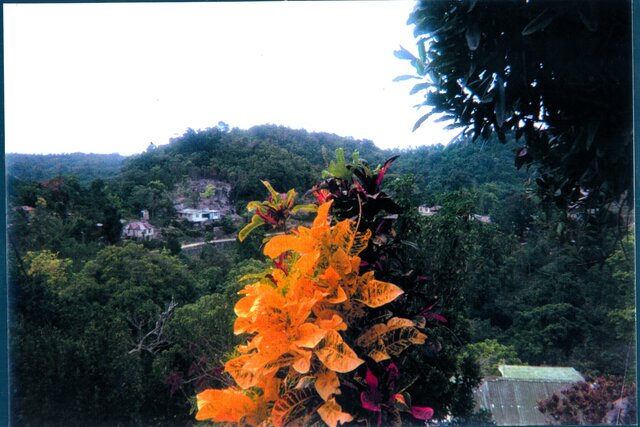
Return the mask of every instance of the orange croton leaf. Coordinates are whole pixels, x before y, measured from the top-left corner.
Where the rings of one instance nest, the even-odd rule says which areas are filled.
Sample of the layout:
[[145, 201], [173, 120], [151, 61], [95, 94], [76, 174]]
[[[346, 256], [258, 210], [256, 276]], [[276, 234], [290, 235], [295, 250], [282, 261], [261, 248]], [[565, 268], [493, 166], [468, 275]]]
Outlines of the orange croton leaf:
[[312, 351], [308, 350], [297, 349], [295, 352], [297, 355], [294, 363], [290, 366], [297, 372], [303, 374], [309, 372], [311, 365], [311, 357], [313, 353]]
[[395, 329], [405, 327], [410, 328], [415, 326], [415, 324], [412, 320], [403, 318], [393, 317], [385, 324], [376, 324], [360, 335], [355, 342], [359, 347], [366, 347], [376, 342], [387, 333]]
[[342, 317], [333, 310], [323, 310], [321, 311], [314, 311], [317, 317], [316, 324], [321, 328], [327, 330], [331, 330], [342, 331], [347, 329], [347, 325], [343, 321]]
[[298, 327], [298, 339], [292, 342], [297, 346], [311, 349], [315, 347], [326, 335], [327, 331], [322, 329], [316, 325], [311, 323], [304, 323]]
[[333, 395], [336, 394], [341, 394], [340, 387], [339, 389], [340, 383], [339, 379], [337, 375], [334, 371], [328, 369], [324, 369], [317, 375], [315, 383], [315, 389], [325, 402]]
[[402, 318], [394, 317], [385, 324], [378, 324], [373, 326], [358, 337], [355, 342], [357, 346], [364, 348], [368, 352], [368, 356], [377, 362], [389, 359], [391, 355], [398, 355], [412, 344], [422, 344], [426, 341], [427, 336], [419, 331], [412, 320]]
[[278, 235], [272, 237], [266, 244], [263, 251], [266, 256], [273, 259], [278, 258], [283, 252], [292, 251], [303, 253], [311, 252], [314, 248], [312, 239], [304, 239], [295, 235]]
[[346, 251], [341, 248], [339, 248], [332, 253], [330, 260], [330, 264], [341, 277], [345, 276], [353, 271], [352, 267], [351, 258], [347, 255]]
[[207, 389], [197, 395], [197, 403], [198, 411], [196, 415], [196, 420], [205, 420], [210, 419], [216, 422], [227, 422], [238, 423], [245, 417], [252, 414], [256, 409], [256, 403], [249, 397], [240, 391], [231, 389]]
[[244, 369], [246, 362], [252, 360], [254, 354], [246, 354], [227, 361], [225, 365], [225, 371], [231, 375], [239, 386], [243, 389], [245, 389], [256, 385], [258, 378], [257, 372], [254, 372]]
[[330, 208], [333, 202], [329, 201], [324, 203], [318, 207], [317, 211], [317, 215], [313, 223], [313, 227], [315, 228], [328, 226], [328, 217]]
[[295, 263], [294, 268], [302, 275], [313, 274], [319, 257], [321, 253], [318, 251], [312, 251], [302, 255]]
[[338, 285], [342, 276], [336, 271], [337, 270], [330, 265], [322, 274], [318, 275], [318, 279], [319, 279], [326, 283], [329, 287], [333, 287]]
[[371, 231], [367, 229], [365, 233], [357, 232], [354, 238], [350, 250], [350, 255], [353, 256], [360, 254], [367, 246], [370, 238], [372, 234]]
[[307, 413], [315, 410], [314, 400], [318, 398], [310, 387], [309, 388], [295, 389], [289, 391], [276, 401], [271, 412], [271, 420], [275, 426], [298, 425], [296, 421], [303, 417]]
[[321, 417], [324, 422], [330, 427], [335, 427], [339, 424], [347, 423], [353, 420], [353, 416], [347, 413], [343, 412], [341, 407], [335, 400], [335, 398], [331, 398], [326, 402], [318, 409], [318, 413]]
[[344, 373], [349, 372], [353, 370], [364, 362], [362, 359], [358, 358], [356, 353], [345, 343], [339, 333], [334, 330], [329, 330], [326, 336], [320, 344], [318, 348], [315, 352], [316, 355], [325, 366], [337, 372]]
[[367, 272], [358, 279], [358, 285], [353, 297], [357, 301], [359, 301], [368, 306], [373, 308], [377, 308], [394, 300], [399, 296], [404, 293], [402, 289], [391, 283], [374, 280], [374, 272]]

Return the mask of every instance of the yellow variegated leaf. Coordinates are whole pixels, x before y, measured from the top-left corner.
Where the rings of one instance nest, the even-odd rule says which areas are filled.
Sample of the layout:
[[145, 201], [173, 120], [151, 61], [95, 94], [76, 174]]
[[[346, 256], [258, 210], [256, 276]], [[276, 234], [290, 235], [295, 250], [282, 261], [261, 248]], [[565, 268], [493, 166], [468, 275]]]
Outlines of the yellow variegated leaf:
[[388, 354], [385, 347], [383, 343], [378, 343], [369, 351], [368, 356], [375, 361], [379, 363], [383, 361], [388, 360], [392, 357]]
[[411, 328], [415, 326], [414, 322], [409, 319], [394, 317], [389, 320], [386, 324], [377, 324], [370, 328], [359, 336], [355, 342], [357, 346], [364, 347], [368, 346], [384, 337], [384, 335], [396, 329], [403, 328]]
[[315, 389], [325, 402], [333, 395], [336, 394], [341, 394], [340, 388], [340, 382], [338, 376], [333, 370], [325, 369], [318, 374], [315, 383]]
[[243, 229], [238, 232], [238, 238], [240, 242], [243, 242], [246, 238], [252, 231], [260, 226], [264, 225], [265, 223], [264, 219], [257, 215], [254, 215], [250, 223], [246, 225]]
[[207, 389], [197, 395], [197, 403], [198, 411], [196, 415], [196, 420], [211, 420], [215, 422], [225, 422], [238, 423], [245, 417], [251, 414], [256, 408], [256, 403], [249, 397], [240, 391], [231, 389]]
[[263, 374], [276, 371], [281, 368], [286, 367], [292, 364], [297, 358], [297, 356], [290, 353], [286, 353], [279, 356], [274, 360], [264, 363], [258, 368]]
[[337, 248], [331, 256], [330, 260], [330, 264], [333, 268], [340, 276], [344, 276], [352, 272], [352, 267], [350, 258], [347, 254], [342, 248]]
[[326, 336], [316, 349], [315, 353], [325, 366], [337, 372], [344, 373], [349, 372], [353, 370], [364, 362], [362, 359], [358, 358], [356, 353], [345, 343], [339, 333], [334, 330], [329, 330]]
[[398, 355], [412, 344], [423, 344], [427, 337], [415, 328], [415, 323], [409, 319], [394, 317], [385, 324], [377, 324], [372, 327], [359, 336], [356, 340], [356, 345], [363, 348], [368, 352], [368, 356], [378, 362], [389, 359], [391, 355]]
[[343, 220], [332, 227], [331, 234], [331, 246], [337, 247], [341, 248], [347, 252], [349, 252], [356, 232], [355, 227], [355, 223], [350, 220]]
[[389, 331], [389, 327], [385, 324], [376, 324], [368, 329], [357, 338], [355, 342], [356, 345], [362, 347], [366, 347], [378, 341], [385, 333]]
[[294, 214], [300, 211], [312, 212], [316, 212], [318, 208], [318, 206], [314, 204], [308, 204], [304, 205], [295, 205], [290, 211]]
[[361, 253], [367, 246], [372, 233], [371, 234], [371, 230], [367, 229], [365, 233], [360, 232], [356, 233], [352, 244], [349, 253], [350, 256], [355, 256]]
[[390, 330], [405, 327], [412, 327], [416, 326], [414, 321], [405, 318], [393, 317], [387, 321], [387, 326]]
[[332, 291], [331, 293], [325, 296], [324, 300], [329, 303], [336, 304], [342, 303], [343, 302], [347, 300], [347, 296], [344, 290], [341, 286], [336, 286]]
[[353, 416], [347, 413], [343, 412], [341, 406], [335, 401], [335, 397], [325, 402], [319, 409], [318, 407], [318, 412], [324, 422], [330, 427], [337, 427], [337, 425], [349, 422], [353, 420]]
[[288, 208], [293, 206], [297, 193], [294, 189], [290, 189], [286, 194], [285, 199], [285, 206], [288, 207]]
[[[281, 201], [281, 194], [276, 191], [275, 190], [268, 181], [266, 181], [262, 180], [263, 185], [266, 187], [270, 194], [273, 200], [277, 200], [280, 199]], [[289, 190], [292, 191], [294, 190]]]
[[400, 328], [392, 331], [385, 335], [383, 340], [385, 352], [391, 355], [398, 355], [411, 345], [414, 344], [424, 344], [427, 337], [426, 335], [420, 332], [415, 328]]
[[366, 272], [358, 281], [358, 286], [354, 295], [353, 298], [372, 308], [377, 308], [394, 300], [399, 296], [404, 293], [401, 288], [391, 283], [379, 281], [373, 278], [373, 272]]
[[286, 393], [279, 399], [274, 404], [271, 414], [271, 419], [274, 425], [278, 427], [288, 425], [299, 425], [298, 421], [308, 412], [315, 411], [318, 405], [317, 397], [312, 388], [304, 388], [302, 389], [293, 389]]

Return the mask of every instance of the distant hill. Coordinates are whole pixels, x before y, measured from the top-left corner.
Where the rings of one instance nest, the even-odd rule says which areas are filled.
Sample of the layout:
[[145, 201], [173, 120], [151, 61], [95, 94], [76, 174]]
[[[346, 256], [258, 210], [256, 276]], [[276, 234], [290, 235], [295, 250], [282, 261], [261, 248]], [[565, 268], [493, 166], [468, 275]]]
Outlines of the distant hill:
[[382, 150], [369, 140], [357, 140], [332, 134], [315, 132], [272, 125], [262, 125], [246, 129], [222, 129], [215, 127], [196, 131], [191, 129], [169, 143], [128, 158], [122, 168], [121, 183], [125, 201], [138, 187], [147, 185], [153, 181], [160, 181], [168, 190], [184, 180], [217, 179], [232, 184], [231, 198], [237, 202], [263, 198], [265, 191], [259, 181], [268, 179], [280, 192], [292, 188], [304, 192], [319, 180], [327, 161], [333, 160], [335, 148], [344, 148], [349, 162], [353, 151], [358, 149], [361, 159], [366, 159], [373, 168], [395, 154], [401, 155], [389, 171], [390, 175], [413, 174], [422, 195], [468, 188], [476, 188], [488, 183], [495, 183], [504, 190], [521, 188], [526, 175], [525, 171], [517, 171], [513, 164], [515, 143], [502, 144], [492, 140], [485, 143], [456, 142], [447, 146], [440, 145], [401, 150]]
[[125, 157], [118, 154], [92, 154], [80, 153], [39, 155], [8, 153], [5, 157], [7, 174], [22, 181], [45, 181], [57, 176], [74, 175], [78, 182], [85, 185], [98, 178], [105, 179], [113, 177], [119, 174]]

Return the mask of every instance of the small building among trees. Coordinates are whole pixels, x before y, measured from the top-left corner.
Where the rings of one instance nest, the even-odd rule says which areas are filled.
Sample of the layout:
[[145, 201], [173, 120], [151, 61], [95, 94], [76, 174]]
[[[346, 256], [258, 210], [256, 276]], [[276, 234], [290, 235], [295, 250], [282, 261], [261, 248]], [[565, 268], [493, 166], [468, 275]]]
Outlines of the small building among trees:
[[576, 383], [586, 381], [573, 367], [549, 367], [510, 365], [499, 365], [500, 377], [486, 378], [475, 392], [475, 396], [477, 409], [489, 411], [496, 425], [547, 425], [547, 420], [545, 416], [538, 408], [539, 402], [549, 398]]
[[188, 208], [177, 211], [180, 218], [194, 223], [200, 223], [204, 222], [208, 220], [216, 221], [221, 219], [221, 215], [218, 210], [210, 209], [201, 209]]
[[137, 240], [148, 241], [156, 238], [157, 234], [155, 227], [149, 223], [145, 221], [133, 221], [124, 225], [122, 232], [124, 238], [127, 238]]

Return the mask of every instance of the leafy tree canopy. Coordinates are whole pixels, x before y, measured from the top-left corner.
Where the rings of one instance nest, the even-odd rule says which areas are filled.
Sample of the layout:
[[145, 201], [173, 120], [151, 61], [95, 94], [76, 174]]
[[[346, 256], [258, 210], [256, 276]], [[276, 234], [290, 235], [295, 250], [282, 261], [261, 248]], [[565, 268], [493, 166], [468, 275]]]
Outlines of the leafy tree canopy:
[[537, 183], [545, 198], [565, 208], [577, 204], [603, 204], [632, 194], [632, 152], [631, 10], [629, 1], [565, 1], [421, 0], [407, 21], [415, 26], [414, 33], [417, 38], [417, 57], [403, 48], [395, 53], [400, 58], [410, 60], [417, 72], [417, 76], [401, 76], [397, 79], [417, 78], [422, 81], [413, 87], [412, 93], [422, 92], [425, 96], [421, 106], [432, 107], [416, 124], [416, 129], [432, 113], [444, 113], [444, 119], [454, 120], [450, 127], [461, 127], [475, 138], [486, 138], [495, 130], [502, 143], [512, 131], [521, 145], [516, 149], [515, 166], [535, 163], [538, 167]]

